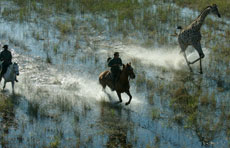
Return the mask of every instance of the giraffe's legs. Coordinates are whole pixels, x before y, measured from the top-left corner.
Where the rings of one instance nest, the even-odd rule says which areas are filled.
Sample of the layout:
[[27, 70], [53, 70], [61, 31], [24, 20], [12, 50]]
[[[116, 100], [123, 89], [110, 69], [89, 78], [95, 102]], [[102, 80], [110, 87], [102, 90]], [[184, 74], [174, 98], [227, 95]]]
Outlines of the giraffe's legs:
[[200, 59], [200, 74], [203, 74], [202, 69], [202, 59]]
[[193, 44], [193, 46], [197, 51], [198, 52], [200, 57], [192, 62], [188, 63], [191, 64], [193, 64], [200, 60], [200, 74], [204, 73], [202, 71], [202, 60], [201, 62], [202, 58], [204, 58], [205, 55], [204, 54], [202, 50], [200, 42], [196, 42], [198, 43]]
[[189, 62], [189, 64], [193, 64], [202, 59], [203, 57], [200, 56], [200, 57], [192, 62]]
[[187, 64], [190, 70], [190, 72], [193, 72], [192, 67], [191, 69], [190, 63], [187, 58], [185, 51], [184, 50], [183, 54], [185, 58]]
[[181, 52], [183, 52], [183, 55], [190, 70], [190, 72], [193, 72], [192, 67], [191, 69], [190, 62], [188, 60], [185, 52], [187, 47], [189, 46], [182, 43], [179, 41], [179, 44], [181, 48]]

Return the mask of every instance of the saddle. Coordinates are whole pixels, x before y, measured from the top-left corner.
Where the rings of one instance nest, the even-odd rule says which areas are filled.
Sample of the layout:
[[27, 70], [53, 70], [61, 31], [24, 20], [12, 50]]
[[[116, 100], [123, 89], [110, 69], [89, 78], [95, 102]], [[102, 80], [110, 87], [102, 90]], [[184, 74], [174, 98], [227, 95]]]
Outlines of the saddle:
[[113, 75], [111, 71], [108, 71], [110, 72], [106, 74], [105, 78], [109, 81], [113, 81]]
[[115, 82], [113, 74], [110, 70], [105, 76], [105, 79], [110, 82], [110, 87], [113, 92], [115, 89], [115, 85], [114, 80]]

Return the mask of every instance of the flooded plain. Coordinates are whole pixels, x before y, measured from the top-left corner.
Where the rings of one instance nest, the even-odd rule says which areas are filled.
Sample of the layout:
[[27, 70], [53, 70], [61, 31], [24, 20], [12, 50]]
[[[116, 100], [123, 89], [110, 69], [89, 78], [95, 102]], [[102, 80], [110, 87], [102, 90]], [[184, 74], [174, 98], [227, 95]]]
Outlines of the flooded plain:
[[[0, 147], [55, 147], [155, 147], [168, 147], [173, 148], [184, 147], [188, 148], [209, 147], [221, 147], [226, 148], [230, 146], [230, 100], [230, 94], [229, 61], [228, 56], [229, 50], [229, 19], [223, 16], [222, 19], [209, 15], [202, 29], [202, 45], [205, 56], [203, 60], [203, 75], [199, 74], [199, 63], [192, 65], [194, 73], [190, 73], [177, 42], [177, 37], [173, 36], [176, 30], [177, 25], [187, 25], [198, 16], [200, 12], [187, 8], [182, 8], [173, 3], [168, 3], [145, 1], [112, 2], [109, 4], [105, 1], [99, 4], [91, 0], [84, 1], [80, 0], [76, 1], [68, 0], [64, 3], [58, 0], [37, 1], [33, 0], [24, 1], [18, 0], [8, 1], [0, 0], [1, 9], [0, 38], [1, 45], [8, 44], [13, 55], [13, 61], [18, 63], [20, 68], [19, 82], [15, 86], [15, 94], [11, 94], [11, 84], [7, 84], [6, 90], [0, 92]], [[133, 97], [131, 104], [127, 106], [123, 103], [117, 105], [118, 98], [116, 93], [107, 88], [104, 92], [98, 81], [98, 75], [102, 72], [109, 69], [106, 62], [107, 58], [112, 56], [115, 51], [119, 52], [124, 64], [131, 62], [137, 78], [130, 80], [131, 87], [130, 91]], [[187, 52], [188, 57], [191, 61], [197, 58], [198, 54], [190, 47]], [[128, 100], [127, 94], [122, 94], [123, 102]]]

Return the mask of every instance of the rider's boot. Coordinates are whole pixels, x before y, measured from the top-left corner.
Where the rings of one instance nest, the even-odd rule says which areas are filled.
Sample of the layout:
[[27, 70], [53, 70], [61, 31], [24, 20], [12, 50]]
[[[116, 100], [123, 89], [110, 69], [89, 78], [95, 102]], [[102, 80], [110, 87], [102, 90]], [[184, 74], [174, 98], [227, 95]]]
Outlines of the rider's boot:
[[113, 84], [112, 91], [114, 91], [115, 90], [115, 86], [116, 82], [114, 78], [113, 80]]
[[114, 88], [111, 90], [115, 90], [116, 82], [118, 82], [119, 78], [117, 75], [113, 80], [113, 84]]

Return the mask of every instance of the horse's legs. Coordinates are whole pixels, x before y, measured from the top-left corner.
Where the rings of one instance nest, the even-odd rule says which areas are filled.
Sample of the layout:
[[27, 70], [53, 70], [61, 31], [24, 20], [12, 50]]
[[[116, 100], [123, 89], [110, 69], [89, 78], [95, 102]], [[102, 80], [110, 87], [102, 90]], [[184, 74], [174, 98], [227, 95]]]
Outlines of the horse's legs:
[[106, 87], [106, 85], [103, 85], [103, 89], [107, 88]]
[[14, 95], [14, 81], [11, 82], [12, 86], [12, 92]]
[[103, 78], [99, 77], [99, 81], [100, 85], [103, 87], [103, 91], [106, 87], [106, 83], [101, 79]]
[[200, 74], [203, 74], [202, 69], [202, 59], [200, 59]]
[[5, 89], [6, 85], [6, 81], [4, 79], [3, 91]]
[[101, 84], [103, 92], [105, 90], [106, 86], [105, 84]]
[[125, 105], [129, 105], [132, 99], [132, 95], [131, 95], [129, 90], [126, 92], [125, 92], [129, 97], [130, 98], [128, 102], [125, 103]]
[[2, 72], [0, 72], [0, 83], [3, 77]]
[[116, 91], [119, 98], [119, 101], [122, 102], [121, 93]]

